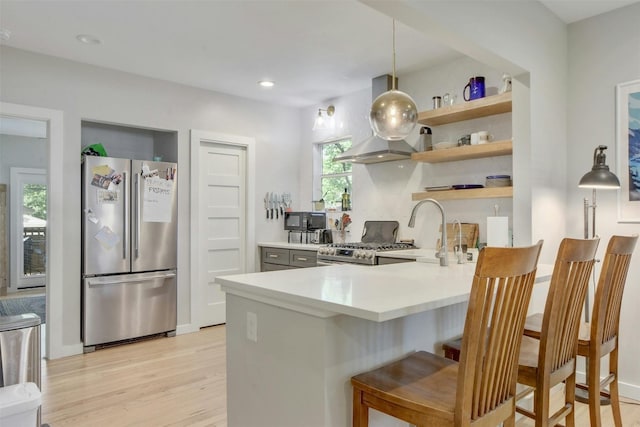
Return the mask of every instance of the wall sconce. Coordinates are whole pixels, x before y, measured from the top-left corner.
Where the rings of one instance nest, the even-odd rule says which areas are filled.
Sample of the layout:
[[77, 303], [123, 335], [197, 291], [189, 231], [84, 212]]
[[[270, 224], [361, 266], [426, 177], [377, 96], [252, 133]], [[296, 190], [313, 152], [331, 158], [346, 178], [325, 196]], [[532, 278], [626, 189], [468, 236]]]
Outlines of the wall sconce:
[[327, 119], [325, 119], [322, 113], [324, 111], [329, 118], [333, 116], [335, 112], [335, 108], [333, 105], [329, 105], [326, 109], [318, 109], [318, 114], [316, 118], [312, 129], [313, 131], [320, 130], [324, 130], [328, 128]]

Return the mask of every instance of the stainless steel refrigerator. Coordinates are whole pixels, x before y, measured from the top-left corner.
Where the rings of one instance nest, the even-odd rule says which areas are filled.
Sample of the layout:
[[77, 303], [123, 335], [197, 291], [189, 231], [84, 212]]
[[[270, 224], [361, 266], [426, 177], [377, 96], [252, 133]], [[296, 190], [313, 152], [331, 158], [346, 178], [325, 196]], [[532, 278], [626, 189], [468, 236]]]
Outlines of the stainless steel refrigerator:
[[98, 345], [161, 333], [174, 334], [177, 320], [176, 306], [177, 240], [177, 165], [173, 163], [90, 156], [84, 156], [82, 167], [82, 337], [86, 351], [92, 351]]

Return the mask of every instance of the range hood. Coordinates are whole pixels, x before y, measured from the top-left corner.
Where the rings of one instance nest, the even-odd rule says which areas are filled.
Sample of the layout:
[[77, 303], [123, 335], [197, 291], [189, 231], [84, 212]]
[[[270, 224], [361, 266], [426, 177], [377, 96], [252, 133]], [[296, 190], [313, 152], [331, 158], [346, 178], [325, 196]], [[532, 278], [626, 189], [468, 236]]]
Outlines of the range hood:
[[410, 159], [412, 153], [417, 151], [404, 140], [388, 141], [374, 135], [355, 146], [338, 156], [334, 157], [334, 162], [347, 162], [368, 164], [399, 160], [403, 160]]
[[[350, 162], [355, 163], [368, 164], [410, 159], [412, 153], [417, 151], [404, 140], [389, 141], [373, 135], [334, 158], [334, 162]], [[388, 75], [383, 75], [373, 79], [372, 84], [372, 101], [378, 96], [392, 88], [392, 76]]]

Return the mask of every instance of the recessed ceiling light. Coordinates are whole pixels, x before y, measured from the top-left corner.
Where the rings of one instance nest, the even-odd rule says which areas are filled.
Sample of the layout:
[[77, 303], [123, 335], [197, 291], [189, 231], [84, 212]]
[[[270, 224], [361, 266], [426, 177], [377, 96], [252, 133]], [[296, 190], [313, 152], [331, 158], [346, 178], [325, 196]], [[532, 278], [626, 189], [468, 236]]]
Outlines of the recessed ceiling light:
[[258, 82], [259, 85], [266, 88], [270, 88], [274, 86], [276, 84], [272, 81], [266, 80], [262, 80]]
[[76, 36], [76, 39], [82, 43], [87, 44], [92, 44], [94, 45], [101, 44], [101, 40], [98, 38], [92, 35], [86, 34], [80, 34]]
[[0, 40], [5, 41], [9, 40], [11, 33], [9, 30], [0, 28]]

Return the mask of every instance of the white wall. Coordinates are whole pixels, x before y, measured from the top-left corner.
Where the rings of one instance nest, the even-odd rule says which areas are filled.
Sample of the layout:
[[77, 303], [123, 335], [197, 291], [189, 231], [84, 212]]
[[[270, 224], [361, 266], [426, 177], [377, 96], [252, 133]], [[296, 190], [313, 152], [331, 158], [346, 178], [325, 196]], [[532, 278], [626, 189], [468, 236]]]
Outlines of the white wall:
[[[294, 200], [299, 200], [295, 183], [299, 172], [299, 129], [300, 115], [297, 109], [270, 105], [249, 100], [59, 59], [9, 48], [3, 46], [0, 50], [0, 90], [2, 101], [60, 110], [64, 112], [64, 162], [60, 166], [65, 192], [58, 196], [65, 199], [63, 230], [65, 238], [65, 253], [63, 269], [63, 283], [51, 283], [51, 292], [62, 292], [63, 310], [60, 314], [64, 328], [61, 345], [72, 346], [80, 342], [80, 180], [81, 120], [93, 120], [147, 128], [178, 131], [178, 160], [182, 177], [189, 177], [189, 129], [198, 129], [236, 135], [255, 137], [257, 142], [256, 199], [252, 202], [262, 207], [262, 195], [268, 191], [289, 191], [294, 193]], [[191, 322], [189, 308], [190, 295], [189, 258], [190, 239], [189, 222], [189, 179], [183, 179], [179, 181], [178, 304], [178, 325]], [[282, 223], [266, 220], [261, 214], [255, 217], [256, 240], [282, 240]]]
[[15, 167], [47, 169], [47, 141], [44, 139], [20, 136], [2, 134], [0, 137], [0, 183], [5, 183], [9, 188], [10, 172], [10, 168]]
[[[607, 145], [607, 162], [611, 170], [619, 176], [628, 172], [617, 169], [617, 158], [625, 153], [618, 153], [616, 142], [615, 85], [640, 78], [640, 4], [635, 4], [618, 10], [569, 25], [569, 69], [568, 96], [569, 102], [567, 148], [569, 157], [572, 161], [567, 162], [567, 202], [566, 211], [567, 229], [570, 234], [579, 235], [583, 234], [583, 197], [591, 198], [591, 191], [577, 188], [577, 184], [582, 176], [589, 171], [593, 163], [593, 151], [599, 144]], [[638, 359], [640, 344], [638, 329], [640, 322], [640, 311], [636, 310], [640, 297], [640, 247], [636, 247], [627, 280], [622, 307], [620, 330], [620, 371], [621, 393], [640, 399], [640, 366]], [[617, 203], [618, 191], [598, 191], [597, 196], [597, 219], [596, 230], [601, 239], [599, 255], [603, 253], [611, 235], [628, 235], [640, 232], [640, 223], [617, 223]], [[636, 211], [640, 218], [640, 205]]]

